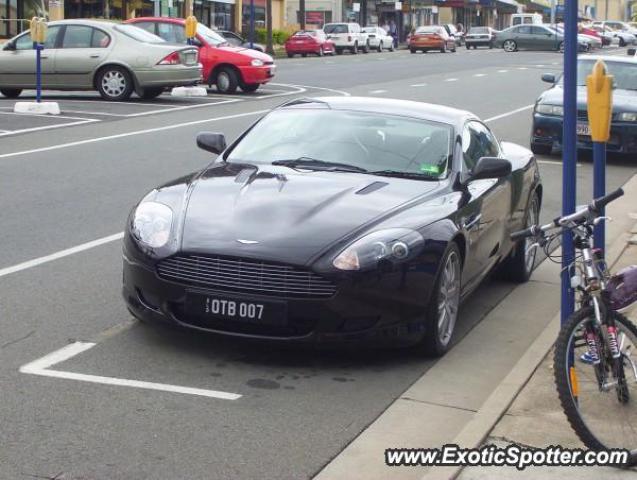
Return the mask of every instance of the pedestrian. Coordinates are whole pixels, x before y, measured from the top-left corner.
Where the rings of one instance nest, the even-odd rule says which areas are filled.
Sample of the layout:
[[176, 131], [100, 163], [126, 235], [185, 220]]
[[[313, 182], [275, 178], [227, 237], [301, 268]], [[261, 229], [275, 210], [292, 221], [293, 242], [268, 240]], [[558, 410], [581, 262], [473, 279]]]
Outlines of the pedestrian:
[[394, 20], [391, 20], [389, 24], [389, 33], [391, 37], [392, 35], [394, 46], [396, 49], [398, 46], [398, 35], [397, 28], [396, 24]]

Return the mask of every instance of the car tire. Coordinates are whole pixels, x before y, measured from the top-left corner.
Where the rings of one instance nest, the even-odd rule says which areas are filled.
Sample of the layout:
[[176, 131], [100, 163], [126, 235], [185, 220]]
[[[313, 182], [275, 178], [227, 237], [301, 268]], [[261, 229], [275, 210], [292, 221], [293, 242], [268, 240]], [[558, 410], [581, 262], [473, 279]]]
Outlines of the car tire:
[[292, 58], [294, 57], [294, 53], [288, 52], [287, 55], [288, 58]]
[[12, 99], [19, 97], [22, 91], [22, 89], [5, 88], [2, 89], [0, 89], [0, 94], [1, 92], [4, 97]]
[[350, 50], [352, 54], [358, 54], [358, 44], [356, 41], [354, 45]]
[[489, 44], [489, 49], [493, 49], [494, 48], [494, 44], [495, 43], [491, 42]]
[[362, 50], [364, 54], [368, 54], [370, 51], [370, 47], [369, 42], [366, 42], [366, 43]]
[[156, 88], [145, 88], [141, 94], [140, 97], [147, 100], [153, 99], [159, 96], [164, 92], [164, 88], [163, 87], [160, 87]]
[[[460, 301], [462, 258], [457, 244], [452, 241], [448, 246], [442, 258], [426, 312], [425, 327], [425, 334], [421, 342], [421, 347], [424, 353], [428, 356], [438, 357], [444, 355], [450, 348], [457, 318]], [[450, 272], [454, 272], [452, 278]], [[445, 318], [440, 317], [445, 314]]]
[[458, 48], [454, 45], [453, 49], [451, 51], [452, 53], [456, 53], [457, 49]]
[[411, 54], [415, 54], [416, 53], [416, 49], [412, 48], [410, 48], [410, 52]]
[[507, 40], [503, 42], [503, 49], [507, 52], [511, 53], [517, 51], [517, 43], [513, 40]]
[[533, 142], [532, 141], [530, 147], [532, 152], [537, 155], [548, 155], [550, 154], [552, 150], [552, 146], [550, 145], [541, 144]]
[[441, 53], [447, 53], [447, 48], [446, 44], [443, 44], [443, 46], [440, 50]]
[[619, 46], [621, 47], [625, 47], [627, 44], [627, 42], [621, 37], [619, 37]]
[[241, 84], [240, 87], [243, 92], [248, 93], [252, 93], [256, 91], [260, 86], [260, 84], [256, 83], [258, 84]]
[[215, 80], [215, 84], [219, 93], [227, 94], [231, 94], [235, 93], [239, 83], [237, 75], [233, 69], [227, 67], [223, 67], [216, 74]]
[[383, 42], [381, 41], [380, 40], [377, 50], [380, 53], [382, 53], [383, 49]]
[[126, 68], [119, 66], [107, 66], [98, 71], [96, 78], [96, 82], [97, 89], [103, 99], [109, 101], [125, 101], [130, 97], [134, 90], [134, 86], [132, 76]]
[[389, 50], [390, 52], [394, 52], [395, 50], [394, 43], [392, 42], [390, 47]]
[[[503, 262], [499, 268], [499, 272], [501, 276], [510, 281], [517, 283], [526, 283], [530, 278], [535, 264], [537, 249], [530, 247], [534, 240], [530, 239], [523, 241], [519, 241], [514, 247], [510, 255]], [[524, 229], [539, 222], [540, 204], [539, 198], [536, 192], [533, 192], [528, 203]]]
[[564, 52], [565, 44], [565, 43], [566, 42], [562, 41], [558, 44], [557, 51], [560, 52]]
[[471, 49], [471, 46], [468, 44], [466, 44], [466, 49], [469, 50]]
[[307, 53], [303, 53], [300, 55], [304, 58], [308, 57], [307, 56]]
[[318, 57], [323, 57], [324, 55], [324, 50], [322, 46], [320, 46], [317, 54]]
[[343, 54], [343, 50], [339, 48], [338, 47], [335, 51], [337, 55], [341, 55]]

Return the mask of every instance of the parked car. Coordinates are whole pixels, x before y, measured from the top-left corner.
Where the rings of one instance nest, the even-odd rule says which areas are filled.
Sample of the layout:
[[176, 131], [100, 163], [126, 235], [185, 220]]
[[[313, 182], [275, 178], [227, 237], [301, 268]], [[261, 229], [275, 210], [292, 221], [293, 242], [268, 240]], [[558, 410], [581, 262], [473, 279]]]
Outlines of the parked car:
[[292, 58], [295, 54], [299, 54], [305, 58], [308, 54], [314, 54], [321, 57], [325, 54], [334, 55], [335, 51], [335, 47], [334, 42], [327, 37], [323, 30], [304, 30], [296, 32], [286, 40], [284, 46], [288, 57]]
[[601, 46], [607, 46], [611, 45], [612, 41], [612, 37], [608, 37], [604, 35], [598, 30], [591, 26], [587, 26], [581, 25], [577, 31], [581, 34], [591, 36], [597, 38], [601, 41]]
[[330, 40], [334, 43], [337, 54], [342, 54], [344, 50], [348, 50], [353, 54], [357, 54], [360, 49], [364, 53], [368, 53], [370, 49], [368, 34], [363, 32], [359, 23], [349, 23], [328, 23], [324, 25], [323, 30], [327, 35]]
[[619, 32], [623, 32], [628, 33], [634, 36], [637, 36], [637, 28], [632, 27], [629, 23], [621, 21], [610, 21], [596, 21], [592, 23], [596, 25], [606, 26], [610, 28]]
[[[271, 56], [258, 51], [239, 47], [229, 46], [224, 38], [203, 24], [198, 23], [195, 40], [195, 44], [199, 49], [199, 59], [203, 67], [203, 80], [210, 86], [214, 84], [220, 93], [233, 94], [239, 86], [244, 92], [253, 92], [273, 78], [276, 68]], [[180, 43], [186, 43], [185, 30], [185, 20], [180, 18], [162, 17], [141, 17], [128, 20], [124, 23], [136, 25], [169, 41]]]
[[[507, 52], [514, 52], [521, 49], [530, 50], [550, 50], [563, 51], [564, 45], [564, 37], [562, 33], [554, 27], [546, 25], [534, 25], [519, 25], [509, 28], [498, 33], [496, 38], [495, 45], [502, 48]], [[578, 45], [580, 51], [588, 51], [591, 47], [591, 42], [583, 37], [578, 37]]]
[[[65, 90], [97, 90], [104, 100], [119, 101], [128, 99], [135, 90], [142, 98], [150, 99], [158, 96], [168, 87], [194, 85], [200, 81], [202, 72], [196, 48], [166, 43], [160, 38], [134, 26], [94, 20], [66, 20], [49, 22], [45, 47], [42, 53], [42, 85], [44, 89]], [[36, 54], [28, 31], [9, 40], [0, 51], [0, 92], [6, 97], [17, 98], [24, 89], [31, 89], [36, 87]]]
[[446, 29], [439, 25], [433, 25], [431, 26], [422, 26], [417, 28], [414, 33], [409, 36], [408, 41], [408, 48], [412, 54], [421, 51], [424, 53], [431, 50], [438, 50], [445, 54], [447, 51], [456, 52], [456, 40], [448, 34]]
[[447, 32], [449, 36], [453, 37], [453, 38], [455, 42], [456, 46], [462, 46], [464, 43], [464, 35], [463, 33], [458, 31], [455, 25], [451, 24], [443, 24], [442, 26]]
[[598, 32], [606, 42], [610, 45], [616, 44], [617, 45], [624, 45], [631, 42], [632, 35], [628, 34], [620, 34], [609, 27], [605, 27], [600, 25], [592, 25], [588, 28]]
[[[581, 149], [592, 149], [592, 143], [587, 111], [587, 95], [586, 78], [591, 72], [596, 61], [601, 58], [605, 63], [609, 74], [613, 76], [614, 85], [613, 92], [613, 103], [610, 138], [607, 144], [607, 151], [633, 155], [637, 155], [637, 103], [634, 96], [637, 91], [637, 57], [599, 56], [583, 56], [578, 59], [577, 97], [577, 147]], [[542, 80], [551, 84], [551, 88], [540, 95], [536, 102], [533, 115], [533, 124], [530, 141], [532, 150], [539, 154], [548, 154], [554, 149], [561, 149], [562, 143], [563, 113], [563, 79], [552, 74], [543, 74]]]
[[369, 42], [370, 48], [376, 49], [381, 53], [383, 49], [387, 49], [390, 51], [394, 51], [394, 42], [393, 37], [388, 34], [383, 28], [375, 26], [363, 28], [363, 32], [367, 34]]
[[488, 47], [492, 49], [495, 44], [496, 34], [495, 30], [489, 27], [471, 27], [465, 36], [465, 40], [466, 48], [468, 49], [472, 48], [477, 49], [478, 46], [483, 46]]
[[252, 43], [252, 47], [250, 43], [251, 42], [234, 32], [225, 30], [214, 30], [227, 41], [229, 45], [237, 47], [250, 48], [261, 52], [265, 52], [265, 46], [258, 43]]
[[171, 324], [191, 330], [275, 342], [333, 343], [353, 342], [415, 344], [429, 355], [443, 355], [452, 345], [460, 304], [495, 268], [515, 282], [528, 281], [536, 258], [530, 241], [512, 242], [510, 234], [538, 221], [541, 201], [540, 176], [536, 160], [527, 148], [498, 140], [484, 122], [467, 111], [405, 100], [352, 97], [302, 98], [271, 111], [228, 147], [223, 134], [201, 133], [196, 144], [219, 157], [199, 172], [185, 176], [150, 191], [132, 210], [126, 224], [123, 245], [123, 296], [130, 313], [145, 322]]

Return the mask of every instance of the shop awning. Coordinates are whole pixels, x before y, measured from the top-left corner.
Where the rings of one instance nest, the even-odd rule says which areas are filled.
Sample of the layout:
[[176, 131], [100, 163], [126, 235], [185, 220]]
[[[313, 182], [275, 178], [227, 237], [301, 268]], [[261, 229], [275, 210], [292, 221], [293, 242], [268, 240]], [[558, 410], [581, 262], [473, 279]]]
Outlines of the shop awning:
[[525, 2], [525, 10], [528, 12], [533, 12], [544, 13], [548, 10], [550, 13], [550, 5], [548, 1], [540, 0], [529, 0]]
[[496, 0], [496, 8], [500, 11], [507, 13], [517, 13], [520, 6], [520, 4], [514, 0]]

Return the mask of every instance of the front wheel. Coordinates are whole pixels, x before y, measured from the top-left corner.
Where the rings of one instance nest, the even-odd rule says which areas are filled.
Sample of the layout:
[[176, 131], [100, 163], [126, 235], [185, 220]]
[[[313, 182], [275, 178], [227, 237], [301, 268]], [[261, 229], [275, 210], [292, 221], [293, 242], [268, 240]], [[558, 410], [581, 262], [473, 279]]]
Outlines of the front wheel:
[[370, 49], [369, 43], [367, 42], [363, 48], [362, 50], [364, 54], [365, 54], [369, 53]]
[[377, 51], [380, 53], [382, 53], [383, 49], [383, 42], [381, 41], [378, 46]]
[[354, 54], [358, 54], [358, 43], [355, 43], [353, 47], [351, 49], [351, 53]]
[[7, 98], [13, 99], [14, 98], [18, 98], [22, 91], [22, 89], [18, 89], [2, 88], [4, 89], [0, 89], [0, 93]]
[[322, 57], [324, 56], [324, 50], [322, 46], [321, 46], [318, 51], [317, 56]]
[[[637, 464], [637, 407], [632, 355], [637, 349], [637, 327], [623, 315], [609, 310], [607, 321], [597, 326], [593, 307], [585, 307], [572, 314], [560, 332], [555, 346], [554, 361], [555, 382], [562, 407], [571, 426], [582, 442], [591, 450], [627, 449], [630, 453], [628, 465]], [[608, 324], [615, 325], [620, 355], [616, 360], [611, 357], [606, 339], [609, 331]]]
[[425, 335], [422, 341], [422, 346], [426, 354], [430, 356], [441, 356], [449, 350], [455, 328], [460, 302], [461, 278], [462, 263], [459, 248], [455, 242], [451, 242], [444, 253], [433, 289], [430, 295], [430, 299], [425, 322]]
[[624, 39], [620, 37], [619, 40], [619, 46], [622, 47], [626, 46], [627, 44], [627, 43]]
[[239, 83], [237, 75], [233, 69], [227, 68], [223, 68], [216, 74], [215, 84], [219, 93], [227, 94], [231, 94], [235, 93]]
[[117, 66], [112, 66], [104, 68], [98, 72], [96, 81], [97, 89], [104, 100], [113, 101], [123, 101], [128, 99], [132, 94], [134, 87], [131, 75], [125, 68]]
[[517, 49], [517, 45], [515, 41], [511, 40], [506, 40], [503, 44], [503, 49], [507, 52], [515, 52]]

